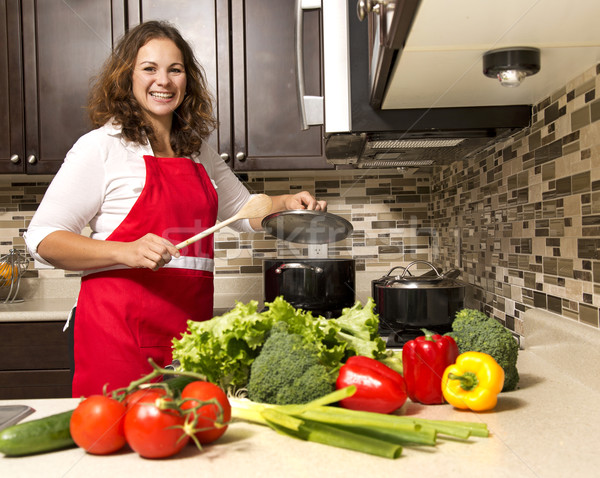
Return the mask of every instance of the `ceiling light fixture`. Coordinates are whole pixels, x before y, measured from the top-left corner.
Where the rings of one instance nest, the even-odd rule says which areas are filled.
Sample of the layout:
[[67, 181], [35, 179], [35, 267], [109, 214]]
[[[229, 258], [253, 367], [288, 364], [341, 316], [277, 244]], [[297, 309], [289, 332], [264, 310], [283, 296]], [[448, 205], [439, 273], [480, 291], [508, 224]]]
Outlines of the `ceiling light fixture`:
[[487, 76], [493, 78], [497, 78], [503, 86], [510, 87], [514, 87], [519, 86], [526, 77], [536, 74], [540, 69], [540, 50], [536, 48], [526, 47], [512, 47], [487, 51], [483, 56], [483, 73]]

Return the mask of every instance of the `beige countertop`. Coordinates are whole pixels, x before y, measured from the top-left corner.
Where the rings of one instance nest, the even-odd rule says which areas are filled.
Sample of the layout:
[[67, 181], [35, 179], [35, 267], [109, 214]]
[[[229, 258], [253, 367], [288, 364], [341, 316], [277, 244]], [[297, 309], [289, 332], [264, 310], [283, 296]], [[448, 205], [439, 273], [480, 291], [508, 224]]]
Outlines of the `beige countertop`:
[[[532, 333], [530, 341], [526, 336], [525, 350], [520, 351], [518, 366], [521, 376], [519, 390], [500, 395], [498, 406], [493, 412], [477, 414], [455, 410], [449, 405], [426, 406], [409, 402], [400, 410], [402, 414], [434, 419], [481, 421], [486, 423], [491, 432], [490, 438], [472, 438], [467, 444], [450, 440], [440, 440], [437, 448], [405, 448], [400, 459], [391, 460], [302, 441], [282, 436], [267, 428], [240, 422], [234, 423], [220, 440], [200, 451], [190, 446], [174, 458], [166, 460], [146, 460], [129, 451], [109, 456], [91, 456], [77, 448], [23, 458], [0, 458], [0, 476], [15, 477], [76, 477], [137, 476], [272, 477], [310, 477], [319, 475], [331, 477], [373, 476], [492, 477], [596, 477], [600, 466], [600, 391], [597, 385], [586, 383], [588, 375], [580, 376], [562, 356], [563, 351], [579, 357], [571, 364], [596, 369], [593, 375], [598, 383], [598, 331], [586, 328], [582, 355], [576, 352], [581, 343], [580, 338], [560, 350], [540, 345], [539, 340], [553, 340], [553, 333]], [[71, 399], [0, 401], [0, 405], [26, 402], [38, 411], [26, 419], [33, 419], [73, 408], [78, 401]], [[529, 323], [551, 328], [556, 324], [561, 331], [564, 319], [543, 312], [531, 314]], [[570, 337], [559, 336], [563, 344], [568, 344]]]
[[76, 299], [70, 298], [45, 298], [43, 299], [31, 299], [20, 302], [8, 303], [0, 303], [0, 323], [5, 322], [11, 322], [52, 321], [66, 321], [68, 315], [73, 306], [75, 305]]

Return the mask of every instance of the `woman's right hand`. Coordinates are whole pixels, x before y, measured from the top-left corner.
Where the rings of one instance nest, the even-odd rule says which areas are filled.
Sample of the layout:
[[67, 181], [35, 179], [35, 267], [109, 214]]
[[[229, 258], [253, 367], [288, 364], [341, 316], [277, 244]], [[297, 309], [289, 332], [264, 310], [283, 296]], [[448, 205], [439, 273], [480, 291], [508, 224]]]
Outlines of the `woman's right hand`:
[[132, 242], [126, 243], [122, 243], [123, 247], [120, 253], [120, 262], [132, 268], [147, 268], [155, 271], [171, 261], [172, 257], [179, 257], [180, 253], [172, 243], [165, 239], [152, 233], [148, 233], [142, 237]]
[[55, 267], [68, 270], [82, 270], [99, 269], [119, 265], [123, 265], [134, 268], [145, 268], [156, 270], [168, 263], [174, 257], [179, 257], [180, 253], [172, 243], [162, 237], [149, 233], [134, 241], [126, 242], [93, 239], [79, 234], [67, 231], [54, 231], [47, 236], [39, 243], [37, 251], [40, 256]]

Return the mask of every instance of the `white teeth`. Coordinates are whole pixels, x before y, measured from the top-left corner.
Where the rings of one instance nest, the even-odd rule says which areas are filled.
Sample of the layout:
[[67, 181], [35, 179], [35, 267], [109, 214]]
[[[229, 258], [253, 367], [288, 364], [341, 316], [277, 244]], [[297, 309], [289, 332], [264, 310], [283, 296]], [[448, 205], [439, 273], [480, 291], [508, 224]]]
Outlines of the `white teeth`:
[[163, 98], [165, 99], [170, 98], [174, 95], [171, 93], [167, 93], [151, 92], [150, 95], [159, 98]]

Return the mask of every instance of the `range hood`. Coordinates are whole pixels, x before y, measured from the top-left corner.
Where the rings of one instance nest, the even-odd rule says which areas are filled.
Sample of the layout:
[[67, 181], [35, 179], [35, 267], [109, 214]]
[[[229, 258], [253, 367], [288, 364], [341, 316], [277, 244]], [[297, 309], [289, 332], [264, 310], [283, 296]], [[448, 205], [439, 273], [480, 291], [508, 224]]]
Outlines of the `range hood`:
[[[575, 5], [559, 0], [509, 0], [493, 3], [476, 0], [392, 0], [362, 3], [380, 3], [380, 12], [393, 12], [392, 18], [374, 15], [362, 22], [357, 17], [357, 0], [327, 0], [322, 2], [323, 14], [325, 88], [325, 153], [329, 163], [363, 168], [431, 167], [469, 158], [500, 140], [530, 125], [534, 105], [600, 60], [600, 30], [593, 26], [594, 19], [600, 17], [600, 1], [583, 0]], [[504, 88], [497, 80], [486, 77], [482, 71], [482, 57], [487, 50], [512, 46], [538, 47], [541, 51], [541, 71], [516, 88]], [[379, 42], [382, 29], [388, 36]]]
[[[455, 131], [411, 132], [372, 132], [331, 134], [326, 137], [326, 147], [327, 161], [332, 164], [339, 165], [351, 165], [359, 169], [380, 168], [418, 168], [422, 169], [448, 164], [465, 158], [488, 146], [500, 136], [497, 131], [491, 132], [484, 130]], [[513, 130], [509, 130], [501, 135], [508, 135]]]

